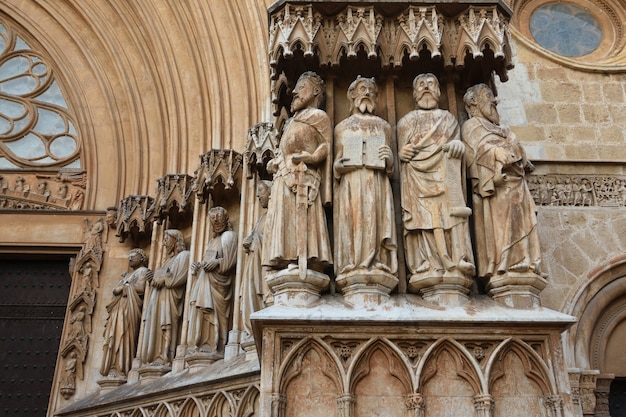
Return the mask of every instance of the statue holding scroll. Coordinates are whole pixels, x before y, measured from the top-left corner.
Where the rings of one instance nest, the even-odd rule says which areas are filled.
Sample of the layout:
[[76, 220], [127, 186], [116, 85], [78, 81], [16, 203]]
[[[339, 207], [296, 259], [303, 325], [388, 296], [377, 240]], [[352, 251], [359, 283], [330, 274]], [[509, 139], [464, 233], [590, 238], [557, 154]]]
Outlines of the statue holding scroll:
[[464, 150], [457, 120], [450, 112], [438, 108], [440, 89], [438, 80], [434, 74], [420, 74], [413, 80], [413, 95], [418, 108], [404, 116], [398, 123], [397, 129], [399, 158], [401, 162], [401, 201], [407, 266], [411, 274], [409, 290], [420, 290], [437, 282], [445, 275], [458, 276], [462, 283], [461, 287], [469, 288], [472, 282], [469, 278], [474, 271], [473, 259], [467, 221], [471, 211], [466, 205], [463, 190], [461, 160]]

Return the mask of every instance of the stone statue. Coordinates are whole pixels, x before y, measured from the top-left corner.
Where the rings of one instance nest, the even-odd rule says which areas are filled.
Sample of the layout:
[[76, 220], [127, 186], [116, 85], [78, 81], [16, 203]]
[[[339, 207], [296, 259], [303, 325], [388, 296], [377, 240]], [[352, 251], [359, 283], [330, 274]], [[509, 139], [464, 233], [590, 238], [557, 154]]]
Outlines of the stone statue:
[[122, 274], [122, 279], [113, 290], [113, 300], [107, 307], [108, 317], [105, 327], [104, 336], [103, 357], [100, 371], [101, 375], [115, 377], [127, 375], [132, 365], [132, 361], [136, 354], [137, 342], [141, 320], [143, 298], [146, 282], [152, 280], [152, 271], [147, 268], [147, 257], [143, 249], [135, 248], [130, 251], [128, 256], [131, 272]]
[[332, 264], [332, 255], [323, 205], [331, 203], [331, 174], [332, 162], [330, 157], [332, 138], [331, 124], [328, 115], [318, 108], [323, 97], [324, 83], [318, 75], [312, 72], [305, 72], [300, 77], [294, 89], [291, 110], [295, 114], [286, 123], [276, 157], [268, 162], [268, 171], [274, 174], [272, 197], [269, 203], [264, 235], [265, 243], [263, 247], [263, 264], [275, 270], [298, 269], [301, 277], [306, 276], [308, 270], [322, 272], [326, 266]]
[[209, 212], [209, 219], [212, 227], [213, 237], [208, 243], [202, 261], [193, 263], [191, 267], [192, 275], [197, 276], [193, 284], [189, 298], [189, 321], [187, 339], [189, 353], [199, 352], [212, 354], [215, 358], [223, 357], [224, 349], [230, 327], [233, 306], [232, 285], [237, 257], [237, 236], [232, 230], [227, 211], [221, 207], [213, 207]]
[[349, 87], [347, 95], [350, 103], [350, 116], [335, 126], [335, 151], [334, 174], [336, 181], [334, 192], [335, 216], [334, 220], [335, 232], [335, 265], [338, 286], [342, 287], [345, 280], [349, 280], [356, 275], [394, 275], [397, 271], [397, 247], [394, 217], [394, 208], [390, 177], [393, 172], [394, 159], [391, 147], [393, 134], [390, 124], [374, 114], [377, 103], [378, 90], [374, 79], [358, 77]]
[[397, 129], [399, 158], [401, 162], [401, 201], [407, 266], [411, 274], [409, 289], [413, 291], [429, 288], [444, 276], [462, 280], [460, 291], [467, 292], [471, 282], [471, 275], [474, 271], [473, 259], [467, 221], [471, 211], [466, 205], [463, 192], [461, 160], [464, 149], [457, 120], [450, 112], [437, 108], [441, 94], [438, 80], [434, 74], [419, 74], [413, 81], [413, 96], [416, 102], [416, 109], [403, 117], [398, 123]]
[[163, 244], [166, 253], [165, 258], [161, 266], [157, 268], [150, 286], [150, 292], [144, 315], [144, 328], [140, 357], [143, 364], [160, 365], [169, 365], [173, 357], [178, 340], [185, 288], [189, 266], [189, 252], [185, 247], [183, 234], [179, 230], [169, 229], [164, 232]]
[[499, 116], [496, 106], [497, 102], [490, 88], [484, 84], [478, 84], [468, 89], [464, 97], [464, 103], [470, 119], [463, 124], [462, 133], [463, 139], [467, 146], [466, 158], [468, 163], [468, 174], [471, 180], [475, 219], [475, 228], [476, 252], [479, 277], [487, 279], [494, 276], [511, 272], [518, 273], [540, 273], [539, 269], [541, 260], [534, 201], [528, 188], [525, 178], [525, 172], [534, 168], [527, 159], [523, 148], [510, 130], [499, 126]]
[[[252, 337], [252, 328], [250, 320], [250, 316], [253, 312], [258, 311], [264, 307], [264, 298], [265, 292], [264, 278], [265, 272], [262, 263], [261, 253], [263, 244], [263, 239], [266, 214], [264, 211], [259, 217], [252, 230], [251, 234], [244, 238], [242, 244], [243, 248], [247, 255], [244, 258], [241, 287], [241, 297], [240, 304], [243, 329], [245, 331], [247, 338]], [[270, 197], [272, 183], [269, 181], [259, 181], [257, 188], [257, 195], [261, 208], [267, 209]]]

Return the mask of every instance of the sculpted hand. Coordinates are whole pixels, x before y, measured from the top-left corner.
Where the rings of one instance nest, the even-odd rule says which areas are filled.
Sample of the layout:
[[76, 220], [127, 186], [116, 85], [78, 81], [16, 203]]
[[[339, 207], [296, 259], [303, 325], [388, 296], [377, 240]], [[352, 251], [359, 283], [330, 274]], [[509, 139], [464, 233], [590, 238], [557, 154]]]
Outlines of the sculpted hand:
[[399, 157], [399, 159], [403, 162], [408, 162], [413, 158], [416, 153], [413, 146], [414, 145], [408, 144], [400, 148], [398, 153]]
[[308, 164], [313, 162], [312, 157], [312, 156], [309, 152], [305, 151], [301, 152], [302, 153], [292, 155], [292, 160], [295, 164], [299, 164], [301, 162]]
[[278, 168], [278, 164], [276, 160], [277, 159], [273, 159], [269, 160], [266, 166], [267, 171], [272, 174], [277, 172]]
[[245, 252], [248, 253], [250, 252], [250, 247], [252, 243], [252, 237], [250, 236], [246, 236], [248, 237], [245, 237], [242, 243], [242, 246]]
[[391, 148], [387, 145], [382, 145], [379, 149], [379, 158], [385, 161], [385, 166], [390, 168], [393, 164], [393, 154]]
[[503, 185], [508, 179], [507, 174], [500, 172], [499, 172], [494, 175], [493, 180], [494, 185], [497, 186]]
[[203, 268], [205, 272], [210, 272], [216, 269], [219, 265], [219, 260], [217, 259], [212, 259], [212, 260], [205, 262], [204, 261]]
[[202, 266], [202, 262], [194, 262], [193, 264], [192, 262], [191, 269], [192, 275], [196, 275], [199, 271]]
[[535, 170], [535, 166], [530, 161], [526, 161], [526, 164], [524, 168], [525, 170], [525, 172], [530, 173], [534, 171]]
[[345, 162], [349, 160], [349, 158], [342, 157], [342, 158], [337, 159], [334, 164], [334, 168], [336, 173], [340, 175], [356, 170], [358, 168], [355, 166], [345, 166], [344, 163]]
[[158, 289], [163, 288], [165, 285], [165, 280], [164, 278], [160, 278], [153, 281], [152, 286]]
[[447, 153], [449, 158], [454, 159], [460, 159], [465, 151], [465, 147], [463, 143], [459, 140], [454, 140], [446, 144], [441, 148]]

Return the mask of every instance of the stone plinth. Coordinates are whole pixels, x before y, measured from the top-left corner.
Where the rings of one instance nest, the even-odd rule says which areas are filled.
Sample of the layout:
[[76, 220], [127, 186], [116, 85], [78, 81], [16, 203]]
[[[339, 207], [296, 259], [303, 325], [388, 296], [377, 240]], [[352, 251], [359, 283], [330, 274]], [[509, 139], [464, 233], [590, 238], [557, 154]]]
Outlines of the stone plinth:
[[275, 305], [301, 307], [307, 306], [319, 300], [322, 292], [328, 289], [330, 284], [330, 278], [326, 275], [322, 273], [307, 269], [304, 277], [300, 276], [300, 272], [297, 267], [283, 270], [270, 274], [266, 277], [266, 281], [273, 294]]
[[398, 278], [391, 274], [381, 271], [361, 271], [357, 270], [344, 274], [338, 276], [336, 280], [336, 288], [342, 292], [346, 301], [356, 307], [370, 308], [388, 301], [390, 292], [398, 286]]
[[539, 308], [541, 305], [539, 294], [547, 285], [546, 279], [532, 272], [507, 272], [507, 273], [491, 277], [487, 286], [487, 290], [493, 299], [507, 306], [515, 308], [526, 309]]
[[425, 302], [417, 295], [391, 295], [381, 304], [368, 309], [353, 308], [340, 296], [325, 295], [314, 305], [307, 308], [276, 305], [254, 313], [252, 317], [261, 363], [261, 414], [276, 417], [300, 417], [315, 409], [318, 415], [469, 415], [488, 416], [498, 408], [511, 417], [534, 415], [575, 416], [562, 351], [561, 333], [576, 321], [573, 317], [541, 307], [531, 310], [508, 308], [486, 296], [471, 296], [463, 306], [443, 308]]
[[429, 271], [412, 275], [409, 281], [408, 290], [413, 293], [419, 293], [427, 301], [442, 306], [451, 307], [460, 306], [467, 302], [472, 280], [458, 270], [451, 271], [435, 271], [438, 272]]

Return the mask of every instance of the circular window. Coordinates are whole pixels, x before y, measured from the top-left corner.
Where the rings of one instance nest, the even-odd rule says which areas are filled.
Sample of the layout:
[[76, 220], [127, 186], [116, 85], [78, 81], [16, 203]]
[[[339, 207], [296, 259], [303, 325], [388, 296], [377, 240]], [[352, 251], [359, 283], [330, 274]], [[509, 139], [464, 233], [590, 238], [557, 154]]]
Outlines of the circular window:
[[588, 11], [574, 4], [560, 3], [550, 3], [537, 8], [532, 14], [530, 21], [530, 32], [537, 43], [544, 48], [552, 52], [565, 57], [578, 57], [586, 55], [596, 50], [602, 41], [602, 30], [597, 20]]

